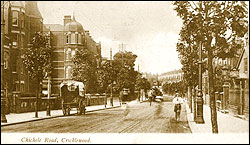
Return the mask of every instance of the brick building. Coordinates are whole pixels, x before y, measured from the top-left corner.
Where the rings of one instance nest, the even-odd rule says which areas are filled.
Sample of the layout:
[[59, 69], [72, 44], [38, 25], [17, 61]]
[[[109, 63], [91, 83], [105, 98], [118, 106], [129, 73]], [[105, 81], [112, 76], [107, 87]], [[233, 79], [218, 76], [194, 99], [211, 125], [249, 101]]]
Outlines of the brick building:
[[[10, 107], [15, 105], [15, 98], [13, 94], [21, 94], [18, 96], [24, 96], [28, 94], [35, 94], [34, 82], [32, 82], [22, 61], [22, 55], [27, 47], [29, 42], [36, 32], [42, 31], [43, 23], [43, 19], [37, 6], [37, 2], [33, 1], [1, 1], [1, 22], [1, 26], [3, 31], [1, 36], [3, 44], [1, 48], [3, 51], [3, 60], [1, 60], [1, 64], [3, 61], [3, 73], [1, 73], [1, 85], [5, 93], [5, 97], [7, 98], [7, 106]], [[7, 112], [12, 111], [9, 109], [7, 109]]]
[[[55, 49], [54, 50], [52, 57], [53, 67], [54, 68], [52, 73], [51, 80], [51, 91], [52, 96], [58, 96], [60, 93], [60, 83], [64, 80], [71, 80], [72, 78], [71, 73], [73, 65], [72, 59], [75, 54], [77, 50], [83, 49], [87, 49], [90, 50], [93, 61], [97, 62], [98, 63], [97, 67], [101, 62], [101, 47], [100, 43], [96, 43], [92, 38], [87, 30], [84, 30], [81, 24], [75, 20], [75, 17], [71, 18], [71, 16], [64, 16], [64, 23], [63, 25], [59, 24], [44, 24], [43, 32], [50, 36], [52, 38], [51, 42], [51, 46]], [[47, 90], [48, 84], [47, 86], [48, 80], [44, 80], [43, 85], [43, 90]]]
[[184, 73], [180, 68], [179, 70], [175, 70], [164, 73], [158, 76], [158, 78], [159, 80], [164, 82], [165, 83], [179, 82], [183, 80]]
[[[26, 70], [22, 62], [22, 55], [30, 40], [34, 35], [35, 32], [42, 31], [43, 19], [39, 11], [37, 6], [37, 2], [31, 1], [24, 2], [22, 1], [11, 1], [9, 2], [3, 2], [6, 3], [4, 10], [4, 22], [5, 20], [4, 31], [5, 38], [3, 41], [5, 45], [4, 50], [4, 77], [3, 75], [4, 81], [4, 87], [7, 93], [7, 94], [18, 91], [18, 92], [23, 93], [31, 92], [35, 89], [30, 88], [34, 85], [30, 85], [30, 79]], [[1, 13], [2, 15], [2, 8]]]

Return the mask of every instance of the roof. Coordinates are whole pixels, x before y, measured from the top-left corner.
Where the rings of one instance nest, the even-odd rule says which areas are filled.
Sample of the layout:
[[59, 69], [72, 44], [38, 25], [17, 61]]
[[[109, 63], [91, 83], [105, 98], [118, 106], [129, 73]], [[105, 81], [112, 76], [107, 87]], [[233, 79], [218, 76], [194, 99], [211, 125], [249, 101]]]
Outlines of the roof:
[[173, 74], [182, 73], [182, 70], [180, 69], [176, 70], [175, 70], [167, 72], [164, 73], [159, 75], [159, 76], [163, 76]]
[[73, 15], [73, 21], [66, 24], [65, 29], [65, 31], [73, 31], [80, 32], [84, 32], [84, 30], [81, 24], [75, 20], [75, 18]]
[[64, 31], [64, 26], [60, 24], [44, 24], [44, 27], [46, 27], [46, 29], [50, 29], [50, 31]]
[[[23, 1], [10, 1], [11, 5], [12, 6], [23, 7], [24, 9], [25, 5]], [[2, 2], [2, 1], [1, 0], [1, 2]]]
[[30, 16], [31, 17], [41, 18], [42, 20], [42, 16], [37, 5], [37, 2], [35, 1], [26, 1], [25, 4], [25, 11], [26, 15]]

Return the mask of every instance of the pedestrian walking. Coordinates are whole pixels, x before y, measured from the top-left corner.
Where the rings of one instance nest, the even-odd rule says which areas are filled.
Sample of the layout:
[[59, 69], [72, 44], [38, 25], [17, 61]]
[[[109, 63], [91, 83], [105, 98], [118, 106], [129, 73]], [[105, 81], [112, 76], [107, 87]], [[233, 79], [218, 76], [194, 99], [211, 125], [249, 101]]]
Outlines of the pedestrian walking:
[[124, 109], [124, 114], [123, 112], [124, 116], [123, 119], [126, 119], [126, 117], [129, 113], [129, 106], [127, 102]]
[[149, 93], [148, 91], [148, 96], [150, 104], [150, 106], [151, 106], [153, 95], [154, 91], [153, 93], [154, 90], [152, 89], [154, 88], [150, 89]]
[[120, 105], [121, 107], [123, 95], [123, 91], [121, 90], [119, 94], [119, 99]]
[[179, 121], [180, 120], [181, 106], [182, 102], [183, 104], [183, 99], [180, 97], [178, 92], [176, 90], [176, 94], [174, 100], [173, 98], [174, 107], [175, 117], [176, 121]]

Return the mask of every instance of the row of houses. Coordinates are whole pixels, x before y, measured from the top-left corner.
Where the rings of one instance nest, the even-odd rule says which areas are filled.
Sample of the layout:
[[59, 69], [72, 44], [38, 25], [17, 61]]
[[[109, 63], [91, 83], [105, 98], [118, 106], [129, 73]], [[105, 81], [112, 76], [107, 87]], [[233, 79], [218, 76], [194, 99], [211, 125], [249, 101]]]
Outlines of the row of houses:
[[[213, 66], [220, 66], [222, 69], [222, 75], [224, 82], [221, 87], [222, 89], [215, 90], [216, 99], [218, 108], [221, 108], [222, 111], [236, 115], [243, 115], [246, 120], [249, 116], [249, 39], [248, 34], [249, 36], [249, 30], [243, 39], [241, 39], [237, 40], [237, 42], [241, 47], [233, 58], [227, 58], [223, 59], [221, 58], [214, 58], [213, 62]], [[206, 71], [203, 75], [202, 84], [202, 88], [204, 100], [205, 104], [209, 105], [209, 91], [208, 86], [209, 88], [208, 79], [208, 72]], [[216, 71], [215, 68], [214, 71]]]
[[[89, 31], [84, 29], [82, 25], [74, 17], [67, 15], [63, 17], [63, 24], [43, 24], [43, 18], [40, 12], [36, 1], [1, 1], [1, 73], [1, 90], [3, 90], [5, 98], [7, 98], [7, 108], [17, 108], [15, 107], [17, 98], [35, 97], [37, 83], [30, 78], [22, 60], [25, 49], [28, 47], [31, 40], [36, 32], [42, 32], [50, 38], [50, 44], [54, 49], [52, 56], [53, 70], [51, 78], [45, 78], [42, 85], [44, 90], [46, 90], [50, 87], [52, 98], [57, 99], [60, 92], [60, 83], [64, 80], [71, 80], [71, 73], [73, 65], [72, 59], [76, 51], [82, 49], [86, 49], [90, 50], [93, 61], [99, 66], [102, 60], [101, 51], [101, 44], [95, 42], [91, 36]], [[30, 103], [27, 105], [22, 105], [25, 107], [34, 104], [35, 98], [32, 102], [28, 101], [24, 104]], [[11, 109], [7, 110], [11, 113]]]
[[33, 87], [34, 85], [32, 81], [28, 76], [27, 72], [23, 63], [22, 62], [22, 55], [27, 47], [29, 42], [36, 32], [42, 31], [43, 25], [43, 19], [38, 9], [36, 2], [30, 1], [25, 2], [17, 1], [1, 1], [1, 45], [1, 55], [3, 66], [1, 73], [1, 90], [4, 90], [4, 95], [11, 95], [11, 93], [16, 91], [24, 93], [27, 92], [33, 92], [34, 88]]
[[[220, 76], [224, 83], [220, 85], [220, 89], [216, 88], [216, 99], [218, 108], [221, 108], [221, 110], [232, 113], [232, 114], [243, 115], [248, 119], [249, 113], [249, 37], [248, 39], [249, 31], [243, 39], [236, 40], [241, 47], [233, 58], [224, 58], [226, 59], [218, 58], [213, 58], [213, 64], [214, 68], [221, 67], [223, 71], [221, 76]], [[159, 80], [164, 83], [174, 83], [179, 82], [183, 80], [184, 72], [180, 69], [178, 70], [170, 71], [159, 75]], [[205, 71], [202, 75], [202, 90], [204, 102], [206, 105], [210, 105], [208, 75], [208, 71]], [[214, 77], [216, 80], [216, 73], [217, 69], [214, 69]], [[217, 85], [219, 84], [214, 84]]]
[[180, 69], [176, 70], [175, 70], [163, 73], [162, 74], [158, 76], [158, 79], [162, 81], [164, 83], [168, 83], [179, 82], [183, 80], [184, 78], [184, 72]]

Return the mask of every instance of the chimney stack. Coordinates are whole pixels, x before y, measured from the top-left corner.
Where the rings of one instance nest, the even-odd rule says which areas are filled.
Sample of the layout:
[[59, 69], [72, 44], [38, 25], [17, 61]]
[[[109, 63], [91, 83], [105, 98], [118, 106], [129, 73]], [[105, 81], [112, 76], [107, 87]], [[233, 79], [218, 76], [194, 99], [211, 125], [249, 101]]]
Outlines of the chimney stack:
[[64, 26], [68, 23], [72, 22], [71, 16], [69, 15], [65, 16], [64, 17]]

